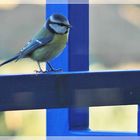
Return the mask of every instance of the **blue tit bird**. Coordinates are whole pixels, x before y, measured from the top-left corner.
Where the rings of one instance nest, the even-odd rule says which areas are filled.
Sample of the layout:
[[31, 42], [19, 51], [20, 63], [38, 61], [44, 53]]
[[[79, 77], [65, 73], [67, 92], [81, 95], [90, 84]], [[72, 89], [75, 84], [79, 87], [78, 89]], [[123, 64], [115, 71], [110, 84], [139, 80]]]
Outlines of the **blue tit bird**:
[[30, 58], [33, 60], [37, 61], [37, 63], [39, 67], [39, 71], [36, 71], [40, 73], [46, 72], [47, 71], [43, 71], [40, 64], [42, 62], [47, 62], [48, 66], [49, 66], [51, 71], [58, 71], [54, 69], [49, 62], [52, 59], [59, 55], [64, 49], [66, 45], [68, 38], [69, 31], [71, 27], [71, 26], [67, 18], [64, 16], [60, 14], [54, 14], [49, 17], [44, 25], [40, 31], [28, 42], [27, 43], [15, 56], [8, 60], [0, 64], [0, 66], [2, 66], [12, 61], [17, 61], [23, 58]]

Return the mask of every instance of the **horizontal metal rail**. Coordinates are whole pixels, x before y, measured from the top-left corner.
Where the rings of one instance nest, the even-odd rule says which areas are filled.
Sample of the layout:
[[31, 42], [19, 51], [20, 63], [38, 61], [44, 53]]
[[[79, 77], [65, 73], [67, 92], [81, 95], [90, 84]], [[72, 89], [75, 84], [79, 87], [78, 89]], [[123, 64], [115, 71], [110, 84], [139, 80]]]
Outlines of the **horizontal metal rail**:
[[48, 74], [26, 75], [0, 75], [0, 110], [11, 110], [32, 109], [59, 108], [80, 107], [99, 106], [122, 105], [140, 104], [140, 71], [104, 71], [100, 72], [88, 72], [54, 73]]

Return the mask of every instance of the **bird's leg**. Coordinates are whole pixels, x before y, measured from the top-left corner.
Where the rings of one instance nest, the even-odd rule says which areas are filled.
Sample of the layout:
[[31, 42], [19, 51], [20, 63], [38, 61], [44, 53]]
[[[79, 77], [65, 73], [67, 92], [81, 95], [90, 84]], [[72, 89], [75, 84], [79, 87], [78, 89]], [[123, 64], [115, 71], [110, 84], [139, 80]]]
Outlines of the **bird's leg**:
[[39, 67], [39, 71], [35, 70], [36, 73], [46, 73], [48, 71], [43, 71], [42, 69], [39, 61], [37, 61], [38, 67]]
[[61, 69], [57, 69], [53, 68], [51, 64], [48, 62], [47, 63], [50, 68], [50, 72], [59, 72], [63, 70]]

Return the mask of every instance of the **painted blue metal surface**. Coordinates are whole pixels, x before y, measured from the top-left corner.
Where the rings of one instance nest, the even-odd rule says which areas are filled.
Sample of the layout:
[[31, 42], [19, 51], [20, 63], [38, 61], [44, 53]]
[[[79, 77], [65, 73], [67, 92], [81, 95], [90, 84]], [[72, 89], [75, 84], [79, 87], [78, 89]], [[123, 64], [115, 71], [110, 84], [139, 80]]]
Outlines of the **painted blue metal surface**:
[[[71, 20], [73, 28], [70, 33], [69, 46], [69, 71], [78, 71], [89, 70], [89, 5], [87, 4], [72, 4], [74, 5], [69, 5], [69, 19]], [[87, 130], [89, 127], [89, 112], [88, 108], [78, 108], [80, 109], [71, 108], [69, 111], [69, 116], [70, 130], [78, 130], [76, 129], [83, 130]], [[76, 15], [75, 13], [76, 11]]]
[[[84, 130], [85, 131], [80, 130], [78, 131], [70, 131], [70, 133], [72, 136], [137, 136], [137, 133], [135, 132], [122, 132], [124, 131], [121, 132], [117, 131], [119, 132], [107, 131], [98, 131]], [[115, 138], [117, 137], [113, 137]]]
[[61, 74], [61, 73], [50, 74], [28, 75], [0, 76], [0, 83], [1, 87], [0, 96], [0, 110], [6, 110], [29, 109], [61, 108], [76, 107], [100, 106], [119, 105], [123, 105], [140, 104], [140, 71], [117, 71], [115, 72], [89, 72], [65, 73]]
[[[54, 61], [56, 67], [57, 66], [63, 62], [63, 66], [61, 65], [62, 68], [66, 67], [66, 71], [88, 70], [89, 66], [89, 33], [88, 28], [89, 28], [88, 24], [89, 22], [88, 15], [89, 17], [88, 10], [89, 12], [88, 6], [87, 4], [83, 5], [83, 4], [79, 5], [75, 4], [69, 5], [70, 4], [65, 5], [61, 4], [54, 4], [52, 5], [48, 4], [46, 10], [47, 16], [49, 16], [54, 13], [60, 13], [66, 16], [70, 21], [73, 27], [70, 33], [70, 35], [68, 45], [68, 50], [60, 57], [61, 61], [57, 60]], [[87, 129], [88, 129], [89, 121], [89, 113], [88, 108], [81, 108], [77, 109], [73, 108], [72, 108], [67, 109], [47, 110], [47, 135], [51, 135], [55, 136], [56, 135], [69, 135], [69, 130], [82, 129], [80, 130]], [[56, 116], [58, 116], [57, 118], [56, 120]]]
[[[0, 98], [0, 110], [35, 109], [53, 108], [57, 107], [57, 108], [85, 106], [121, 105], [140, 104], [140, 71], [117, 71], [115, 72], [95, 72], [91, 73], [87, 72], [67, 73], [47, 74], [32, 75], [28, 75], [0, 76], [0, 83], [1, 87]], [[50, 126], [52, 123], [53, 131], [58, 134], [62, 133], [73, 136], [115, 136], [113, 135], [122, 136], [132, 136], [137, 135], [136, 133], [116, 132], [108, 133], [110, 132], [99, 132], [87, 130], [84, 129], [68, 131], [69, 129], [69, 119], [68, 121], [69, 116], [66, 117], [68, 109], [59, 109], [59, 111], [55, 112], [55, 116], [49, 120]], [[55, 121], [60, 122], [59, 129], [61, 125], [61, 128], [59, 132], [57, 127], [53, 127]], [[61, 113], [64, 113], [65, 116], [62, 116]], [[56, 109], [52, 110], [56, 111]]]

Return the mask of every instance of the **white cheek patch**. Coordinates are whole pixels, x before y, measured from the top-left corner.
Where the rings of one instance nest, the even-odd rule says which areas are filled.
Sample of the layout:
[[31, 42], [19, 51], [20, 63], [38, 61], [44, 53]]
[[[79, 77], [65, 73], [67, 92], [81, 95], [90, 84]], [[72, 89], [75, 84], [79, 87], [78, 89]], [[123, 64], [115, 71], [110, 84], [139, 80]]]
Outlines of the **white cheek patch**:
[[62, 34], [66, 33], [67, 32], [67, 28], [65, 26], [61, 26], [57, 24], [49, 24], [50, 28], [51, 28], [56, 32]]

